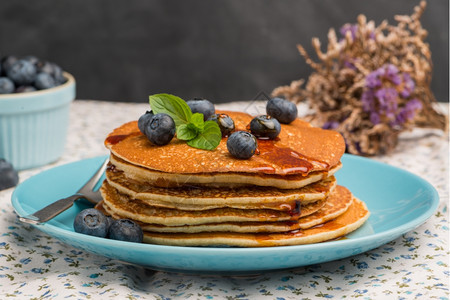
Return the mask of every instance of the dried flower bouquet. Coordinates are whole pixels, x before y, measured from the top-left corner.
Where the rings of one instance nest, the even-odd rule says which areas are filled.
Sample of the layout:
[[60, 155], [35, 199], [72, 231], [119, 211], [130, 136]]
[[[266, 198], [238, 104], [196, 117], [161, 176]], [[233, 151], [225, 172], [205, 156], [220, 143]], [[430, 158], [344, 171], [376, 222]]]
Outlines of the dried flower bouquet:
[[276, 88], [273, 92], [273, 96], [283, 96], [294, 102], [307, 101], [315, 113], [307, 117], [314, 125], [339, 131], [345, 138], [347, 145], [347, 152], [366, 156], [389, 153], [397, 144], [399, 132], [416, 127], [426, 127], [446, 130], [447, 123], [446, 116], [436, 110], [436, 100], [430, 89], [432, 66], [431, 55], [428, 44], [424, 42], [428, 32], [421, 26], [420, 19], [427, 4], [423, 0], [411, 16], [394, 16], [398, 26], [390, 26], [386, 20], [376, 27], [373, 21], [367, 21], [364, 15], [357, 16], [358, 24], [346, 24], [340, 29], [341, 39], [338, 38], [333, 28], [329, 29], [327, 52], [322, 52], [319, 38], [313, 38], [312, 43], [320, 62], [314, 62], [302, 46], [298, 44], [298, 50], [314, 70], [303, 89], [304, 80], [293, 81], [290, 85]]

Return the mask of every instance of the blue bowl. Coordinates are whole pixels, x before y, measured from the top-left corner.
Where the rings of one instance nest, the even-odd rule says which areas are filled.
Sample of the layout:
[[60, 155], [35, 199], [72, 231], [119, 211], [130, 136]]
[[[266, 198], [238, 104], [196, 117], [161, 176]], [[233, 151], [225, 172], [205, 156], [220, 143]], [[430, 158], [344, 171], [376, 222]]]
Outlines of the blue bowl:
[[55, 161], [61, 156], [64, 151], [69, 120], [70, 104], [75, 99], [76, 89], [75, 81], [72, 75], [64, 72], [64, 75], [67, 80], [65, 84], [49, 89], [26, 93], [5, 94], [0, 96], [0, 158], [3, 158], [12, 163], [15, 169], [20, 170], [41, 166]]

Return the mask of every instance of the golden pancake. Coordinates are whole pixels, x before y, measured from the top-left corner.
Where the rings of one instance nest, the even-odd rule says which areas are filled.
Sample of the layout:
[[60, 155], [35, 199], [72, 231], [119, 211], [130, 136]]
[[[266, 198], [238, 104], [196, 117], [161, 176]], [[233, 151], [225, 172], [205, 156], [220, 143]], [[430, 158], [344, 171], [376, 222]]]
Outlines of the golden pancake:
[[307, 175], [295, 174], [283, 176], [279, 175], [256, 173], [216, 173], [184, 174], [167, 173], [163, 172], [150, 170], [142, 167], [133, 165], [111, 154], [110, 160], [111, 164], [117, 169], [124, 172], [128, 179], [147, 184], [160, 187], [182, 187], [188, 185], [194, 185], [212, 187], [237, 187], [253, 185], [260, 186], [269, 186], [281, 189], [297, 189], [331, 176], [343, 166], [339, 163], [327, 171], [322, 171], [312, 172]]
[[[124, 124], [109, 134], [105, 141], [106, 146], [114, 156], [134, 165], [161, 172], [179, 174], [235, 173], [268, 174], [284, 175], [293, 174], [299, 174], [306, 175], [312, 172], [327, 171], [338, 165], [341, 157], [345, 150], [345, 144], [343, 138], [338, 132], [313, 127], [308, 123], [297, 119], [290, 124], [281, 124], [281, 132], [276, 140], [258, 140], [259, 155], [255, 155], [249, 159], [245, 160], [236, 159], [229, 154], [226, 145], [227, 138], [223, 138], [217, 148], [212, 151], [206, 151], [188, 146], [185, 141], [174, 139], [168, 144], [163, 146], [153, 145], [139, 130], [136, 121]], [[225, 112], [234, 120], [237, 130], [244, 130], [253, 117], [246, 113], [234, 112]]]
[[151, 206], [146, 204], [140, 200], [134, 199], [132, 200], [124, 194], [119, 193], [105, 181], [100, 189], [106, 210], [112, 214], [118, 215], [123, 218], [127, 218], [145, 223], [158, 224], [168, 226], [193, 225], [202, 224], [228, 222], [266, 222], [296, 220], [301, 217], [309, 215], [315, 212], [325, 205], [326, 199], [311, 203], [301, 207], [299, 206], [290, 211], [280, 211], [269, 209], [249, 209], [245, 210], [230, 208], [220, 208], [208, 210], [203, 210], [189, 211]]
[[336, 180], [334, 176], [299, 189], [283, 190], [271, 187], [249, 186], [238, 188], [203, 188], [196, 186], [190, 186], [174, 188], [162, 188], [140, 183], [126, 178], [123, 172], [116, 169], [113, 170], [109, 168], [106, 172], [106, 178], [109, 184], [121, 193], [126, 195], [133, 199], [137, 199], [141, 200], [149, 205], [161, 207], [174, 208], [184, 210], [204, 210], [216, 208], [227, 207], [246, 209], [265, 208], [279, 210], [291, 210], [297, 205], [296, 202], [300, 201], [302, 205], [324, 199], [336, 187]]
[[144, 232], [144, 242], [153, 244], [157, 244], [179, 246], [213, 246], [260, 247], [283, 246], [318, 243], [338, 238], [347, 234], [359, 228], [368, 218], [370, 214], [365, 204], [358, 199], [354, 198], [349, 208], [342, 214], [336, 218], [323, 224], [307, 229], [302, 229], [279, 233], [244, 233], [222, 232], [181, 233], [168, 233]]
[[[352, 203], [353, 197], [347, 189], [341, 186], [337, 186], [336, 192], [332, 193], [323, 207], [313, 214], [300, 218], [296, 221], [266, 222], [233, 222], [215, 223], [195, 225], [173, 226], [167, 226], [155, 224], [151, 224], [138, 222], [144, 231], [160, 232], [167, 233], [175, 233], [180, 232], [187, 233], [210, 232], [236, 232], [245, 233], [268, 232], [284, 232], [299, 229], [306, 229], [323, 223], [333, 219], [344, 213]], [[107, 207], [101, 206], [102, 211], [112, 216], [117, 220], [122, 217], [115, 214]]]

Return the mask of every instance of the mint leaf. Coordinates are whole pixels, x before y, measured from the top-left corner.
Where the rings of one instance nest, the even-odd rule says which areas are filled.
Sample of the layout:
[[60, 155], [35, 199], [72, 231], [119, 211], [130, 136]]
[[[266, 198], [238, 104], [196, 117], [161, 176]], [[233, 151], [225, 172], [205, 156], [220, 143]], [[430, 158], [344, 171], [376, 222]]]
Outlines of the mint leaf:
[[152, 110], [154, 114], [161, 113], [165, 113], [172, 117], [177, 127], [180, 125], [189, 123], [192, 117], [192, 113], [189, 107], [186, 102], [182, 99], [176, 96], [169, 94], [156, 94], [149, 96], [149, 102]]
[[190, 124], [182, 124], [176, 127], [177, 138], [181, 140], [191, 140], [197, 136], [199, 131], [192, 123], [188, 123]]
[[203, 132], [199, 132], [197, 136], [186, 143], [190, 146], [201, 149], [210, 150], [214, 150], [219, 144], [222, 138], [221, 132], [219, 127], [217, 123], [213, 121], [205, 121], [204, 124], [204, 128]]
[[191, 124], [196, 127], [199, 131], [200, 132], [202, 132], [204, 129], [204, 115], [200, 113], [194, 113], [191, 118], [190, 123]]

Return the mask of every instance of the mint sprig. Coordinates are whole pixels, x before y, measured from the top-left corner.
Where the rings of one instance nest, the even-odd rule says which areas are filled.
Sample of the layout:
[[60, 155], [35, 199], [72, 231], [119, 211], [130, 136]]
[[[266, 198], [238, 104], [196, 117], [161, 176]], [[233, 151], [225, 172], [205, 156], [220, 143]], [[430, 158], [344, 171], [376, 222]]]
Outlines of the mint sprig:
[[203, 114], [197, 113], [193, 114], [190, 108], [184, 100], [176, 96], [169, 94], [156, 94], [149, 96], [149, 103], [154, 114], [163, 113], [168, 114], [174, 120], [176, 127], [176, 133], [178, 139], [187, 141], [187, 144], [192, 147], [207, 150], [214, 150], [219, 144], [222, 137], [220, 129], [217, 123], [213, 121], [203, 121]]

